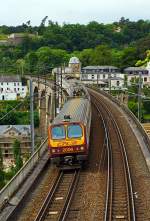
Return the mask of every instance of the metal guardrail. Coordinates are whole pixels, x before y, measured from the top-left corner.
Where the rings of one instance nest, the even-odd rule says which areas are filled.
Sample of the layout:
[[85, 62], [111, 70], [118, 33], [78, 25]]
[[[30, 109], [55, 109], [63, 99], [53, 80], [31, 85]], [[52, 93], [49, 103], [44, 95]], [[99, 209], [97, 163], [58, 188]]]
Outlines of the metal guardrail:
[[[139, 121], [133, 113], [123, 104], [118, 100], [111, 95], [103, 91], [96, 88], [93, 88], [95, 90], [99, 92], [105, 96], [107, 97], [114, 102], [120, 107], [121, 107], [124, 112], [128, 115], [129, 115], [136, 125], [143, 137], [143, 140], [147, 146], [147, 147], [150, 152], [150, 139], [148, 135], [143, 127]], [[92, 89], [92, 87], [90, 88]]]
[[47, 138], [46, 138], [36, 151], [24, 165], [17, 173], [7, 184], [0, 192], [0, 208], [1, 210], [4, 206], [9, 200], [15, 192], [27, 177], [29, 173], [34, 167], [37, 163], [38, 161], [47, 149]]

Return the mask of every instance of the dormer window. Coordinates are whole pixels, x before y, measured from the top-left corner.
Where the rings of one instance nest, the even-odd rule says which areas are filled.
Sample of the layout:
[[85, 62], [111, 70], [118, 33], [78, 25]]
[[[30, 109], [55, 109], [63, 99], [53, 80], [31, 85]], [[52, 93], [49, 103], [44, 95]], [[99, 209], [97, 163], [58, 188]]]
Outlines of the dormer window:
[[14, 136], [15, 134], [12, 130], [11, 132], [10, 130], [9, 135]]

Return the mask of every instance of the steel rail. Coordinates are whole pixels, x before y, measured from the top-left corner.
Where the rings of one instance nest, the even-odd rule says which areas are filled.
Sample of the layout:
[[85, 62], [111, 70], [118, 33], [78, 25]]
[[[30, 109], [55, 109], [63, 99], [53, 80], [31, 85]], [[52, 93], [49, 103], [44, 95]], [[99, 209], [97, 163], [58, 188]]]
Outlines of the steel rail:
[[57, 188], [58, 188], [61, 178], [62, 180], [63, 172], [60, 172], [56, 178], [54, 182], [52, 187], [47, 195], [47, 196], [43, 204], [42, 205], [42, 206], [34, 221], [42, 221], [44, 218], [48, 209], [49, 205], [50, 204], [55, 193]]
[[76, 189], [79, 178], [80, 172], [81, 171], [76, 169], [72, 172], [68, 173], [67, 171], [60, 171], [54, 182], [52, 187], [49, 192], [41, 208], [34, 221], [42, 221], [47, 219], [46, 216], [48, 216], [51, 205], [55, 204], [55, 197], [58, 193], [61, 187], [61, 184], [63, 187], [63, 181], [65, 180], [64, 176], [68, 174], [71, 175], [71, 181], [67, 190], [64, 201], [62, 201], [61, 208], [57, 209], [59, 210], [55, 217], [50, 220], [53, 220], [62, 221], [66, 219], [70, 206], [71, 203]]
[[[112, 201], [112, 186], [113, 183], [111, 173], [112, 175], [112, 155], [111, 148], [110, 137], [107, 125], [107, 123], [103, 116], [101, 112], [101, 110], [97, 104], [98, 103], [94, 101], [96, 100], [92, 100], [92, 102], [96, 108], [100, 117], [101, 117], [104, 129], [105, 134], [105, 138], [104, 139], [106, 140], [107, 156], [107, 180], [106, 195], [105, 208], [104, 221], [107, 221], [108, 207], [109, 201]], [[108, 199], [110, 199], [111, 197], [111, 200]]]
[[78, 171], [80, 170], [76, 170], [74, 174], [73, 181], [71, 185], [70, 186], [67, 197], [66, 196], [66, 200], [63, 208], [58, 219], [60, 221], [65, 221], [65, 220], [67, 217], [70, 206], [75, 192], [79, 179], [80, 172]]
[[[110, 111], [106, 105], [106, 103], [105, 105], [100, 97], [97, 98], [98, 95], [92, 93], [93, 98], [97, 99], [96, 100], [96, 102], [100, 102], [103, 108], [107, 113], [113, 124], [113, 126], [116, 131], [116, 132], [118, 139], [118, 143], [120, 144], [124, 165], [125, 172], [126, 176], [125, 177], [125, 181], [127, 186], [128, 202], [128, 216], [129, 214], [131, 218], [129, 219], [134, 221], [136, 220], [135, 215], [134, 199], [133, 195], [133, 191], [131, 178], [127, 155], [124, 143], [122, 137], [121, 133], [117, 124], [117, 123], [113, 117], [112, 113]], [[106, 206], [105, 216], [105, 220], [108, 220], [108, 206], [110, 207], [111, 207], [111, 195], [109, 200], [106, 198], [107, 205]], [[113, 217], [109, 216], [109, 220], [112, 220], [112, 218]], [[110, 208], [109, 215], [112, 211], [112, 209]], [[110, 189], [108, 195], [108, 191], [107, 194], [107, 196], [110, 194]], [[108, 201], [109, 201], [109, 205], [108, 205]], [[112, 171], [111, 171], [112, 173], [114, 172]], [[111, 186], [110, 183], [109, 185]]]

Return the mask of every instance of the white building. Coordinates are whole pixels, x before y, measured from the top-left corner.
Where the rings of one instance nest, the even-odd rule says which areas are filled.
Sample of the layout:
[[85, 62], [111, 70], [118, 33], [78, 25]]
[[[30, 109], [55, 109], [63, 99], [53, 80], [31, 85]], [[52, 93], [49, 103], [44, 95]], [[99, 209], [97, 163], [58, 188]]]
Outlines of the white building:
[[76, 57], [71, 57], [68, 64], [68, 67], [65, 66], [54, 68], [52, 72], [54, 75], [54, 73], [59, 74], [61, 74], [62, 73], [64, 77], [67, 76], [68, 76], [79, 79], [80, 77], [81, 68], [81, 64], [78, 58]]
[[123, 88], [124, 86], [124, 74], [122, 74], [118, 68], [113, 66], [89, 66], [82, 68], [80, 79], [84, 84], [90, 85], [88, 84], [93, 84], [98, 85], [98, 86], [107, 90], [108, 90], [110, 86], [112, 90], [119, 89]]
[[23, 85], [20, 77], [18, 76], [0, 76], [0, 100], [16, 100], [18, 98], [24, 98], [26, 96], [27, 92], [27, 86], [25, 86]]
[[140, 76], [141, 78], [144, 86], [145, 85], [149, 85], [150, 87], [150, 75], [149, 70], [145, 67], [129, 67], [125, 69], [124, 68], [124, 72], [127, 76], [128, 85], [132, 85], [130, 84], [137, 79], [139, 79]]

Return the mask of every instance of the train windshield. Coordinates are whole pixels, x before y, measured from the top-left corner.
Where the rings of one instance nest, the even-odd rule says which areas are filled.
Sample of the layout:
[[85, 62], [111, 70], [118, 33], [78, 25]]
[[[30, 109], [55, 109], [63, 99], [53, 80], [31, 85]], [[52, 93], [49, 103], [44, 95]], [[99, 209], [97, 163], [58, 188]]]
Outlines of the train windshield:
[[65, 134], [65, 130], [64, 126], [56, 126], [52, 128], [52, 139], [63, 139], [67, 136]]
[[75, 124], [73, 125], [69, 125], [68, 128], [68, 137], [71, 138], [78, 138], [82, 137], [82, 129], [80, 125]]

